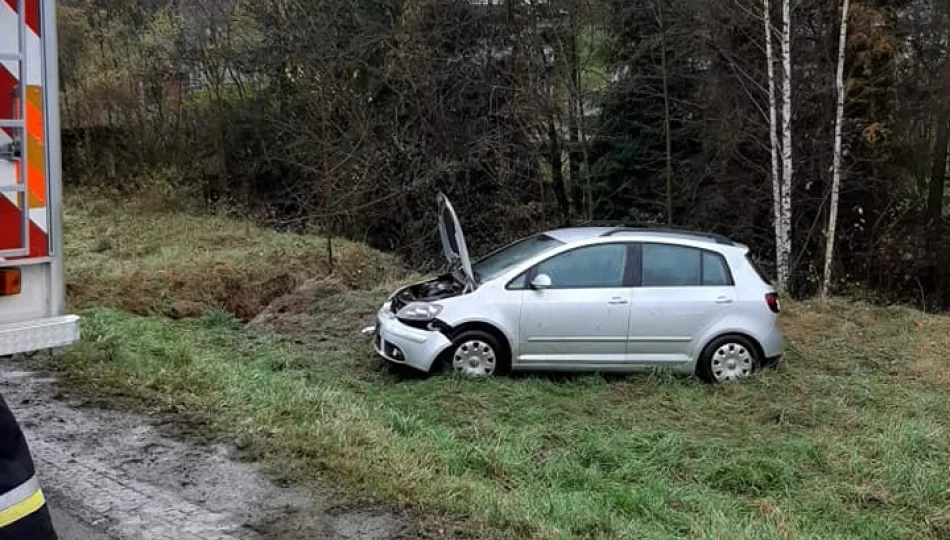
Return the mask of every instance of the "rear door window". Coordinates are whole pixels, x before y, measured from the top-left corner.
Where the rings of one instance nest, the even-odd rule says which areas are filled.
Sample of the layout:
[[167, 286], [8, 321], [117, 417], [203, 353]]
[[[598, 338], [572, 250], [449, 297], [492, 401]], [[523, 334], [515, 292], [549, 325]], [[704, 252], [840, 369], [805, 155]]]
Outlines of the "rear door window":
[[702, 265], [701, 260], [702, 252], [697, 249], [673, 245], [650, 243], [644, 243], [642, 247], [642, 287], [676, 287], [699, 286], [701, 282]]
[[721, 254], [691, 247], [653, 243], [643, 243], [642, 248], [642, 287], [683, 287], [706, 286], [733, 286], [733, 279], [726, 260]]

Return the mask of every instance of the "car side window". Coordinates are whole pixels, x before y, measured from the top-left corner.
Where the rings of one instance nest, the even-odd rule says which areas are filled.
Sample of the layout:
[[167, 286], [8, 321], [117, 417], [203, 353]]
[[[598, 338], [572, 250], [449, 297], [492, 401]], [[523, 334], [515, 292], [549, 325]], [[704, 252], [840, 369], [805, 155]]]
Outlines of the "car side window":
[[624, 276], [628, 250], [625, 243], [612, 243], [583, 247], [557, 255], [539, 264], [534, 275], [545, 274], [551, 278], [552, 289], [590, 288], [618, 288], [624, 286]]
[[732, 279], [726, 261], [722, 255], [715, 253], [703, 251], [702, 254], [702, 284], [705, 286], [729, 286], [733, 285]]
[[651, 243], [644, 243], [642, 247], [642, 287], [667, 287], [700, 286], [702, 274], [701, 258], [702, 252], [697, 249], [680, 246]]
[[509, 290], [522, 290], [527, 288], [527, 272], [524, 272], [514, 279], [510, 281], [506, 287]]
[[732, 286], [733, 282], [729, 268], [724, 257], [717, 253], [689, 247], [645, 242], [642, 246], [642, 287], [679, 287], [704, 286]]

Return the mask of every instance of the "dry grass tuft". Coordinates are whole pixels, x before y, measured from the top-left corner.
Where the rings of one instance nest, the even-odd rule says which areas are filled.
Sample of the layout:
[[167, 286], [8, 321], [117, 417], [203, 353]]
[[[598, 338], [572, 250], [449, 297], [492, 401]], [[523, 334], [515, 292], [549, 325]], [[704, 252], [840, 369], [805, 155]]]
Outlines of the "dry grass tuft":
[[916, 345], [912, 369], [915, 374], [923, 378], [930, 379], [945, 387], [950, 387], [950, 317], [944, 316], [934, 316], [916, 320], [915, 330], [917, 334]]
[[344, 285], [340, 280], [333, 278], [316, 278], [306, 282], [294, 291], [279, 298], [273, 302], [251, 320], [248, 326], [250, 330], [272, 332], [285, 335], [318, 335], [327, 338], [347, 339], [353, 336], [356, 330], [373, 322], [375, 315], [391, 289], [387, 288], [377, 288], [369, 290], [353, 290]]
[[765, 499], [759, 499], [753, 503], [767, 520], [773, 523], [779, 538], [786, 539], [790, 538], [788, 520], [784, 512], [775, 504]]

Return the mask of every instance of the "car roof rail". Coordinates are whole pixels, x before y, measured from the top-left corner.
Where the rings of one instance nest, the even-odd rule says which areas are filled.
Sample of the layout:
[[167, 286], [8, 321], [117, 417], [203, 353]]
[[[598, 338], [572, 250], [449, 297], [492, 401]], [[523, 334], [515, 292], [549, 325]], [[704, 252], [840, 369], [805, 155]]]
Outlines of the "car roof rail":
[[629, 223], [619, 220], [590, 220], [576, 221], [570, 221], [569, 226], [576, 227], [612, 227], [616, 228], [625, 227], [630, 227]]
[[718, 244], [734, 246], [735, 242], [729, 238], [721, 234], [669, 227], [662, 227], [640, 226], [636, 227], [630, 226], [621, 226], [613, 229], [602, 234], [601, 236], [606, 237], [629, 232], [671, 234], [704, 238], [715, 241]]

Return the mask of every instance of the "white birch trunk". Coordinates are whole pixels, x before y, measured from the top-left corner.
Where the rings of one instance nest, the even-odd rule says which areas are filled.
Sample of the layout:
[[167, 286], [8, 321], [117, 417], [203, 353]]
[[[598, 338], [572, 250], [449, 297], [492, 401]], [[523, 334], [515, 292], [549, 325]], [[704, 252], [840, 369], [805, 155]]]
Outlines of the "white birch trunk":
[[791, 101], [792, 97], [791, 27], [790, 0], [783, 0], [783, 31], [781, 41], [783, 70], [782, 103], [782, 127], [783, 135], [782, 148], [783, 176], [781, 190], [781, 236], [777, 245], [778, 257], [778, 288], [781, 293], [787, 291], [789, 278], [792, 246], [791, 224], [792, 218], [792, 201], [791, 196], [793, 173]]
[[782, 184], [780, 175], [779, 154], [781, 150], [778, 137], [777, 105], [775, 91], [775, 75], [771, 15], [770, 0], [763, 0], [763, 18], [765, 31], [768, 83], [769, 115], [769, 130], [771, 150], [771, 160], [773, 203], [773, 212], [776, 254], [776, 266], [778, 270], [778, 282], [783, 285], [787, 280], [782, 261], [780, 246], [784, 237], [781, 206]]
[[841, 177], [842, 137], [842, 127], [844, 110], [845, 92], [843, 73], [846, 53], [847, 28], [850, 0], [844, 0], [840, 29], [836, 77], [837, 103], [834, 138], [833, 174], [831, 198], [826, 242], [826, 246], [821, 297], [823, 301], [828, 297], [830, 287], [839, 201]]

